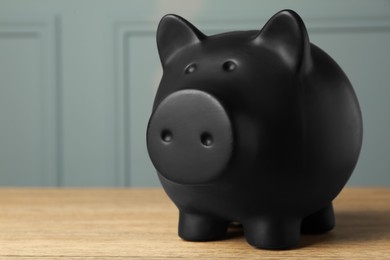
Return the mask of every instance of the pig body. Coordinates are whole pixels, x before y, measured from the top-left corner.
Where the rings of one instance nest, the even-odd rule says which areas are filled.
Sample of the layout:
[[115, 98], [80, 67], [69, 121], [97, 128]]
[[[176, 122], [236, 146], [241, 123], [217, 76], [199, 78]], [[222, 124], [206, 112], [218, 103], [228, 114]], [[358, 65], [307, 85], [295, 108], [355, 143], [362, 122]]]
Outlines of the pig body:
[[274, 15], [260, 31], [231, 32], [207, 37], [182, 17], [167, 15], [161, 20], [157, 34], [157, 42], [164, 73], [156, 96], [147, 134], [148, 151], [164, 189], [180, 211], [179, 226], [179, 236], [186, 240], [195, 241], [215, 240], [223, 237], [230, 222], [241, 222], [248, 243], [258, 248], [285, 249], [295, 247], [299, 241], [300, 233], [319, 233], [331, 230], [334, 225], [332, 201], [339, 193], [349, 178], [357, 162], [362, 142], [362, 119], [357, 99], [349, 80], [335, 61], [319, 48], [309, 42], [305, 26], [299, 16], [293, 11], [285, 10]]

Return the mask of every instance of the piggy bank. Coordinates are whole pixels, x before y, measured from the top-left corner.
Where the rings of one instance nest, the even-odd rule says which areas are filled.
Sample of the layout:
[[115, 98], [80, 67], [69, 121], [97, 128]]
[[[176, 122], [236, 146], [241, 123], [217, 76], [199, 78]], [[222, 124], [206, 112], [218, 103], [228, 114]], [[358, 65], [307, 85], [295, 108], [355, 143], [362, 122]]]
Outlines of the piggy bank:
[[247, 242], [256, 248], [277, 249], [288, 249], [298, 245], [301, 233], [322, 233], [331, 230], [335, 224], [332, 202], [347, 182], [356, 164], [362, 144], [362, 120], [358, 101], [350, 82], [342, 70], [330, 56], [309, 41], [307, 30], [301, 19], [293, 10], [283, 10], [272, 17], [261, 30], [237, 31], [207, 36], [186, 20], [176, 15], [167, 15], [162, 18], [157, 31], [157, 45], [163, 69], [163, 74], [155, 99], [147, 130], [147, 146], [149, 155], [164, 189], [179, 210], [178, 234], [182, 239], [192, 241], [208, 241], [223, 238], [230, 224], [236, 222], [240, 223]]

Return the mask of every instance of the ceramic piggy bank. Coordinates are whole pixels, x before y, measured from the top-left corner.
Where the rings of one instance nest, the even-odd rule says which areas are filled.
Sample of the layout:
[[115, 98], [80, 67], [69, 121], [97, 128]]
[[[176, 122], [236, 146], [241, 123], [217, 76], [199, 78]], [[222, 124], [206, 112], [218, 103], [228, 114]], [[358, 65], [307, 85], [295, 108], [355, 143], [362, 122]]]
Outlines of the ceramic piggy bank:
[[179, 209], [179, 235], [182, 239], [192, 241], [205, 241], [223, 238], [231, 222], [241, 223], [247, 242], [257, 248], [286, 249], [297, 246], [301, 233], [321, 233], [331, 230], [335, 224], [332, 202], [347, 182], [357, 162], [362, 142], [362, 120], [357, 98], [349, 80], [335, 61], [316, 45], [310, 43], [304, 23], [296, 13], [290, 10], [284, 10], [273, 16], [261, 30], [237, 31], [207, 36], [186, 20], [176, 15], [166, 15], [160, 22], [157, 33], [157, 45], [163, 68], [163, 75], [156, 96], [147, 131], [147, 143], [148, 151], [165, 191]]

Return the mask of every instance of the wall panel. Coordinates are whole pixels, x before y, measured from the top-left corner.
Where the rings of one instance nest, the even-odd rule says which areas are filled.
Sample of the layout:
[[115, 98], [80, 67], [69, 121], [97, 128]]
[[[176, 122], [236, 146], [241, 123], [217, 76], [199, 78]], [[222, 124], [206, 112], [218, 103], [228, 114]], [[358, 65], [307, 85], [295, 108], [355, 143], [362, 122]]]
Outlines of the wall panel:
[[57, 57], [56, 53], [57, 40], [56, 36], [57, 20], [53, 18], [45, 20], [33, 20], [26, 22], [4, 20], [0, 22], [0, 120], [1, 124], [0, 145], [0, 185], [15, 186], [27, 186], [32, 185], [36, 186], [55, 185], [60, 182], [60, 172], [58, 168], [59, 142], [58, 128], [59, 112], [57, 107], [58, 103]]

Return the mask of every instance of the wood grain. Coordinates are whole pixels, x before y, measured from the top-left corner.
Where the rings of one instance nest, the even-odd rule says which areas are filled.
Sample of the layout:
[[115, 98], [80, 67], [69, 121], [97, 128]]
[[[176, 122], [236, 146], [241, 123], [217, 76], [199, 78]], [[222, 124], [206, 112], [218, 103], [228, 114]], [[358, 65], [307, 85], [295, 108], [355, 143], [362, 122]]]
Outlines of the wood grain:
[[328, 234], [312, 236], [302, 236], [300, 245], [297, 249], [285, 251], [260, 250], [253, 248], [246, 243], [241, 230], [231, 230], [225, 240], [212, 242], [184, 242], [177, 235], [178, 211], [161, 189], [0, 189], [0, 259], [22, 258], [27, 259], [127, 259], [131, 258], [152, 259], [284, 259], [390, 259], [390, 188], [346, 188], [335, 201], [336, 228]]

